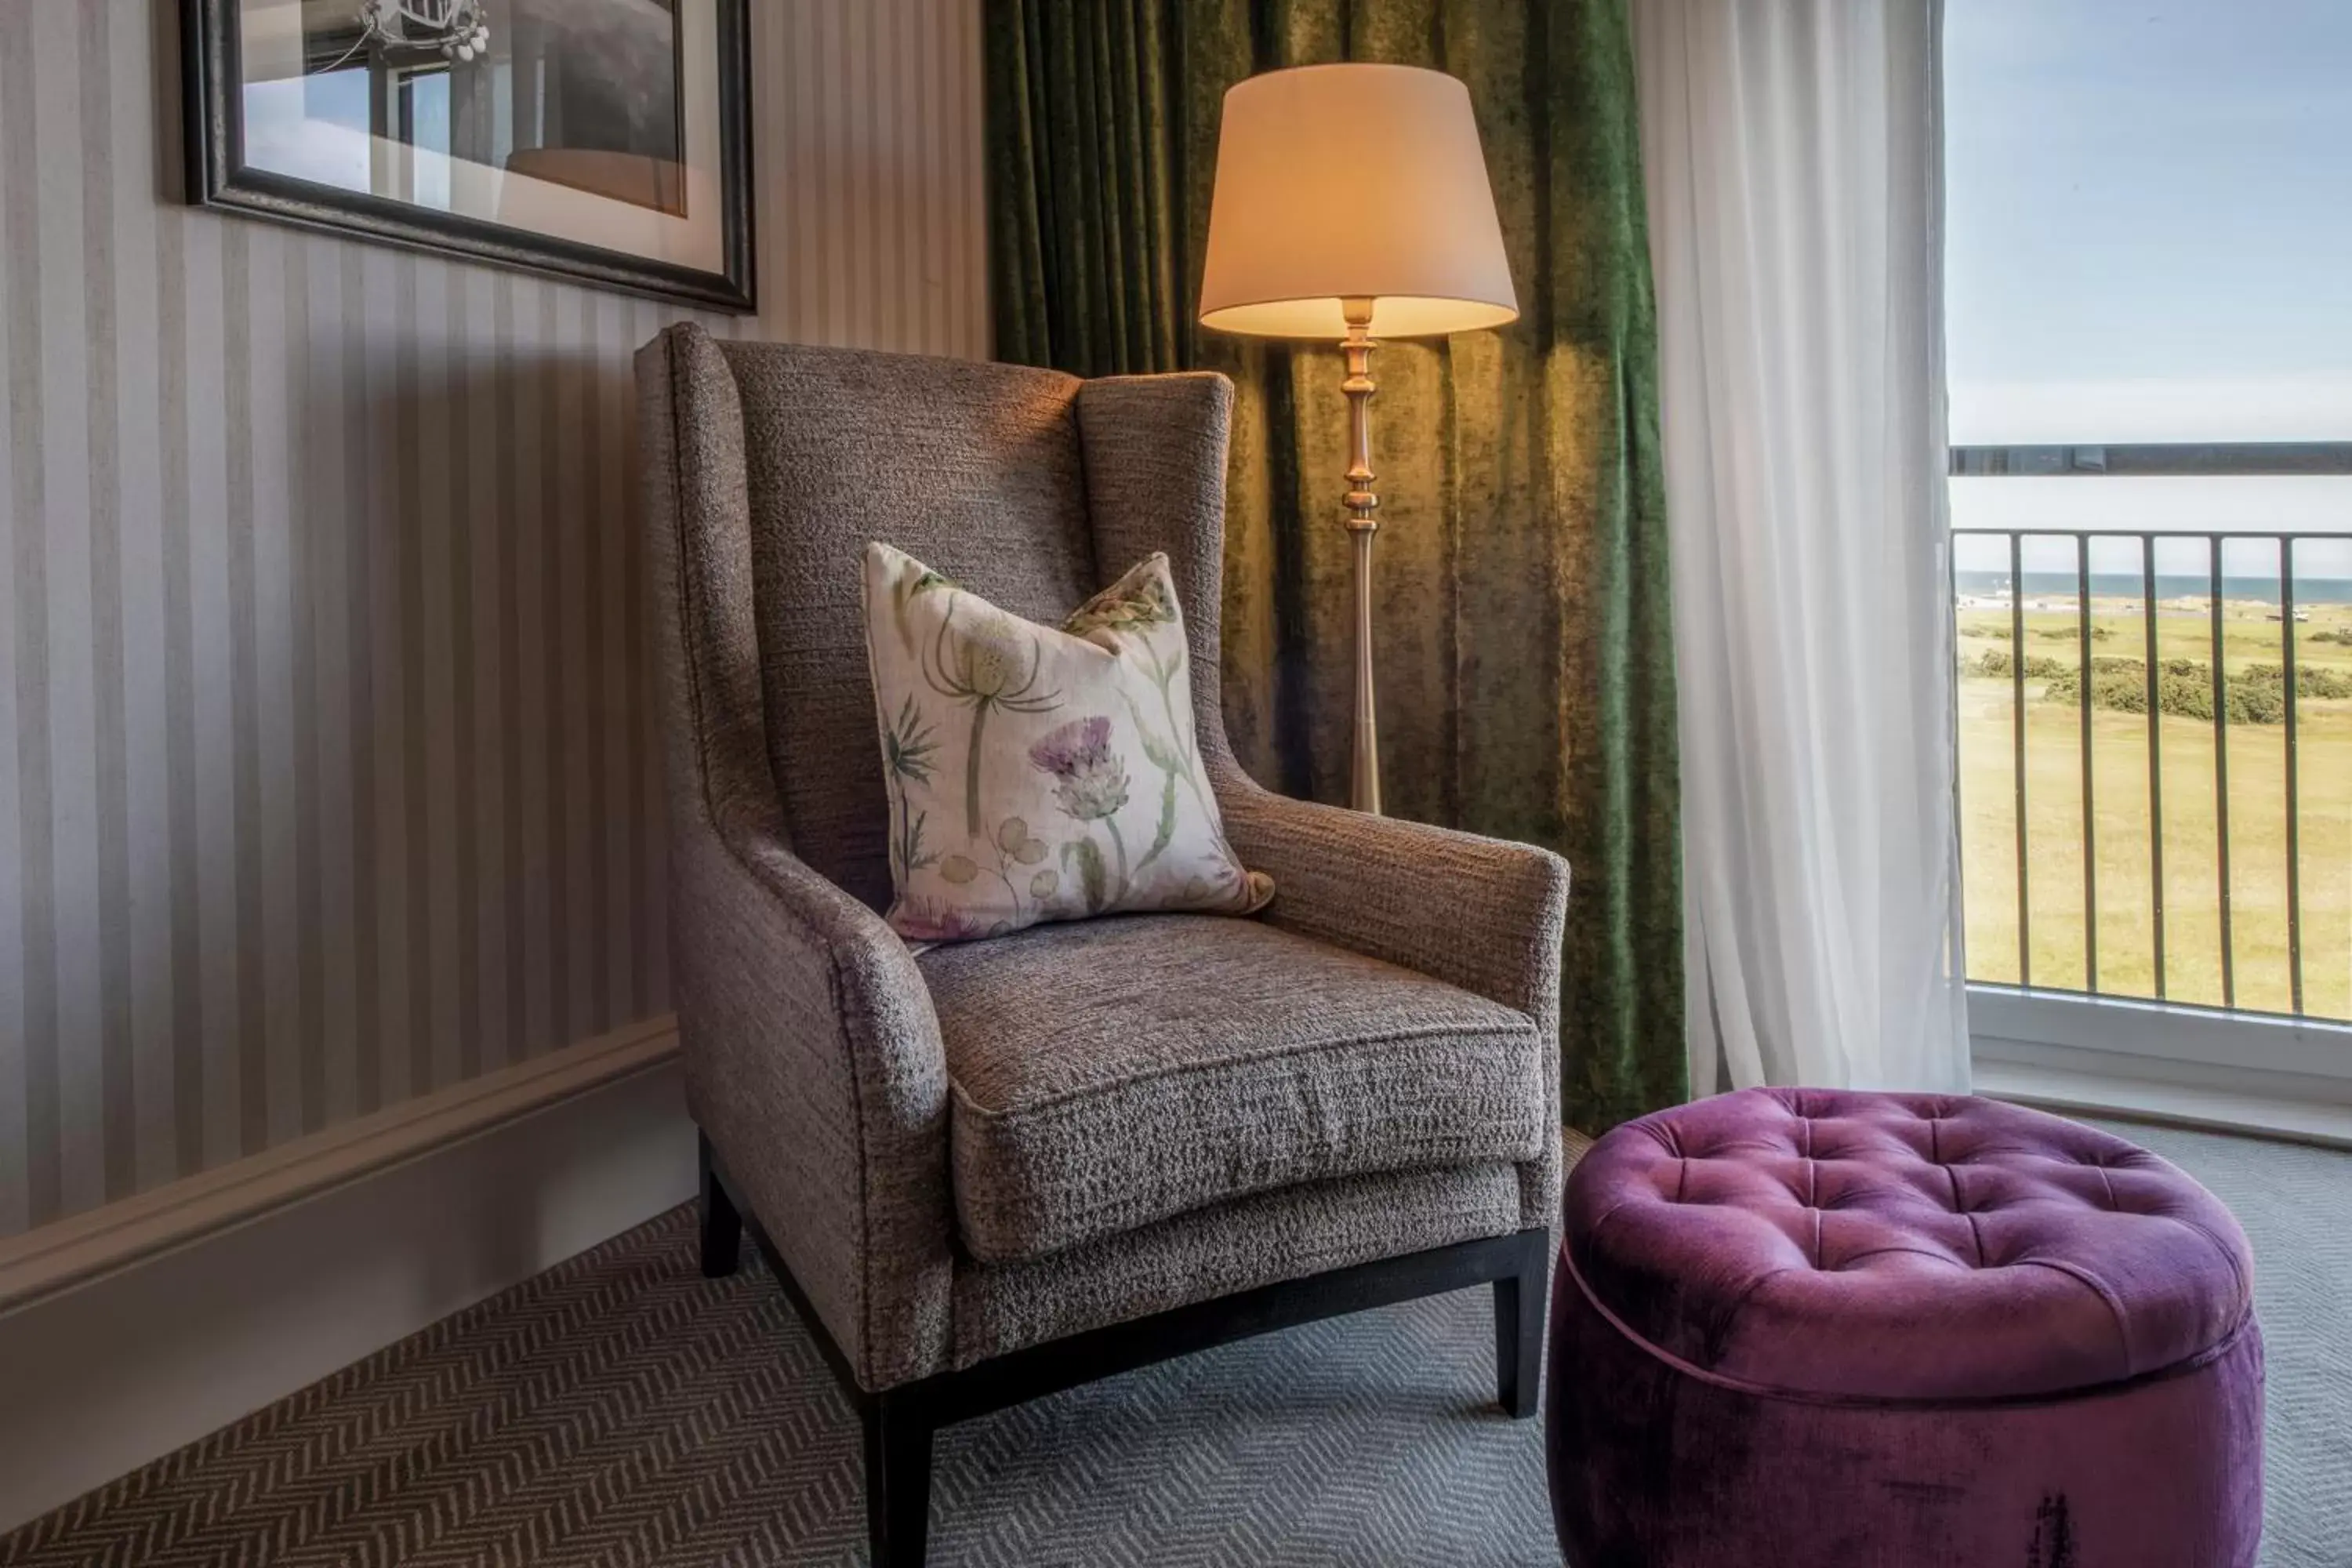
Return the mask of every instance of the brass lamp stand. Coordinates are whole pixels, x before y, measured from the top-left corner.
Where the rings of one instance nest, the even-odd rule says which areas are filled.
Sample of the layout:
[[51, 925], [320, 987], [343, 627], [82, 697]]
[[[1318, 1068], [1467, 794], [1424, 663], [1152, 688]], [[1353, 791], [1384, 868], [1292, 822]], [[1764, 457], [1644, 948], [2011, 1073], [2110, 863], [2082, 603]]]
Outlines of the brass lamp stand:
[[1342, 384], [1349, 413], [1349, 462], [1345, 502], [1353, 548], [1354, 622], [1353, 632], [1353, 734], [1349, 803], [1355, 809], [1375, 815], [1382, 812], [1372, 646], [1372, 544], [1379, 525], [1374, 514], [1378, 504], [1371, 465], [1369, 405], [1376, 387], [1369, 368], [1374, 344], [1369, 331], [1374, 300], [1366, 297], [1348, 297], [1342, 303], [1348, 331], [1340, 345], [1346, 357], [1346, 376]]

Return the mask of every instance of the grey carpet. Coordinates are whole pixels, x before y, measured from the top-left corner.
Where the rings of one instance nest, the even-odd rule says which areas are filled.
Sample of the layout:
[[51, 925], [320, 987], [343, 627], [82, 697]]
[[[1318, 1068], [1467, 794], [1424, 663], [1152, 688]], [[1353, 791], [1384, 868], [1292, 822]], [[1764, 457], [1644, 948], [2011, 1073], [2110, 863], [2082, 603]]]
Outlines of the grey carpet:
[[[762, 1268], [711, 1282], [698, 1276], [690, 1213], [679, 1209], [463, 1313], [0, 1540], [3, 1564], [851, 1564], [866, 1560], [859, 1426], [818, 1352]], [[1507, 1421], [1494, 1405], [1491, 1295], [1480, 1289], [1306, 1327], [1110, 1380], [944, 1431], [937, 1447], [931, 1562], [943, 1564], [1558, 1564], [1547, 1509], [1539, 1423]]]
[[2096, 1123], [2172, 1161], [2198, 1178], [2237, 1215], [2255, 1252], [2257, 1308], [2265, 1338], [2266, 1374], [2264, 1568], [2352, 1568], [2352, 1152], [2175, 1128], [2104, 1121]]
[[[0, 1539], [0, 1564], [799, 1564], [862, 1563], [863, 1493], [856, 1422], [816, 1352], [762, 1271], [708, 1283], [695, 1270], [689, 1218], [682, 1210], [641, 1227]], [[1106, 1382], [946, 1432], [938, 1446], [932, 1562], [946, 1564], [1554, 1564], [1538, 1425], [1507, 1422], [1493, 1409], [1490, 1299], [1480, 1290], [1292, 1331]], [[2352, 1568], [2351, 1155], [2168, 1129], [2117, 1128], [2192, 1170], [2238, 1212], [2255, 1243], [2270, 1361], [2268, 1568]]]

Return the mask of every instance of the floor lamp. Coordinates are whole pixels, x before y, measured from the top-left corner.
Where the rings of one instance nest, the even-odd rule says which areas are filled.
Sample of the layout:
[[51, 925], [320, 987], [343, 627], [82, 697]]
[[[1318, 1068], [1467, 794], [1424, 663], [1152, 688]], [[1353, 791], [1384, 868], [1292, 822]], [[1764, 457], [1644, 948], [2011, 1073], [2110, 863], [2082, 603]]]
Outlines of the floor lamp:
[[1468, 92], [1460, 80], [1435, 70], [1352, 62], [1263, 73], [1236, 84], [1224, 98], [1200, 309], [1203, 326], [1241, 334], [1336, 340], [1344, 352], [1350, 437], [1345, 502], [1354, 556], [1354, 708], [1351, 805], [1377, 815], [1381, 800], [1371, 624], [1371, 541], [1377, 529], [1368, 405], [1374, 390], [1369, 360], [1376, 339], [1428, 336], [1497, 327], [1517, 318], [1516, 300]]

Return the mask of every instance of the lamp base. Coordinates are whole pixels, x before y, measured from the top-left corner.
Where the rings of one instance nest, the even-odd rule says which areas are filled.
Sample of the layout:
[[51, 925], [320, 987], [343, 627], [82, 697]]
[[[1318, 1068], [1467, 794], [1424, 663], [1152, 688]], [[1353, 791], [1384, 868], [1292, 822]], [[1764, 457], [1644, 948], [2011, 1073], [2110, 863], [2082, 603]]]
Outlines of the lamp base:
[[1354, 710], [1349, 803], [1354, 808], [1375, 816], [1381, 813], [1380, 766], [1372, 649], [1372, 542], [1378, 527], [1370, 455], [1369, 404], [1376, 386], [1370, 374], [1370, 355], [1374, 345], [1369, 331], [1373, 302], [1370, 298], [1351, 298], [1342, 300], [1348, 332], [1340, 343], [1346, 361], [1346, 377], [1341, 385], [1349, 405], [1350, 458], [1346, 523], [1353, 541], [1354, 611]]
[[1371, 617], [1372, 528], [1363, 528], [1353, 531], [1355, 608], [1354, 653], [1354, 681], [1355, 701], [1351, 765], [1350, 805], [1355, 809], [1373, 815], [1381, 814], [1381, 771], [1372, 669]]

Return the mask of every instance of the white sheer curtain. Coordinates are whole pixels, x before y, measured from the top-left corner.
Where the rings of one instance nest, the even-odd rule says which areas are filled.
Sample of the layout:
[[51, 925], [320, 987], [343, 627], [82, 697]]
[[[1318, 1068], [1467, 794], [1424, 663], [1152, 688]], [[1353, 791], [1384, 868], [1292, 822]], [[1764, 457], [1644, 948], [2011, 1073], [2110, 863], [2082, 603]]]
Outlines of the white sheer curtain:
[[1958, 935], [1941, 311], [1940, 5], [1935, 0], [1633, 0], [1650, 228], [1661, 332], [1662, 412], [1678, 644], [1692, 1076], [1696, 1091], [1762, 1083], [1961, 1090], [1969, 1079]]

